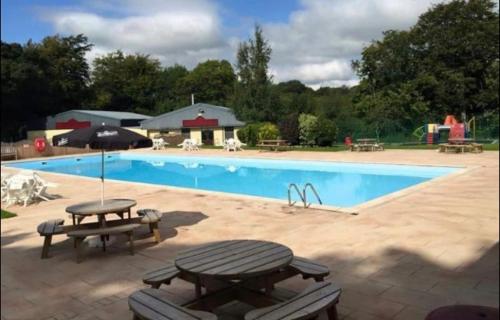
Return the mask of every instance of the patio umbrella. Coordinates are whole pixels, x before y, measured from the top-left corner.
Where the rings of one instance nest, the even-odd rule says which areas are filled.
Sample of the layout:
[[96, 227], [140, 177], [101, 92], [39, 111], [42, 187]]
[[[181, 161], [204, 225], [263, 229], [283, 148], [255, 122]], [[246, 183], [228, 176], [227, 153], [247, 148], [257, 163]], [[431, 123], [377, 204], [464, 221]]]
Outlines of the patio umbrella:
[[52, 140], [54, 146], [63, 147], [68, 147], [85, 148], [88, 144], [91, 149], [101, 149], [101, 205], [104, 201], [104, 150], [116, 150], [134, 148], [144, 148], [152, 146], [152, 140], [132, 131], [120, 127], [104, 125], [80, 129], [76, 129], [67, 133], [54, 136]]

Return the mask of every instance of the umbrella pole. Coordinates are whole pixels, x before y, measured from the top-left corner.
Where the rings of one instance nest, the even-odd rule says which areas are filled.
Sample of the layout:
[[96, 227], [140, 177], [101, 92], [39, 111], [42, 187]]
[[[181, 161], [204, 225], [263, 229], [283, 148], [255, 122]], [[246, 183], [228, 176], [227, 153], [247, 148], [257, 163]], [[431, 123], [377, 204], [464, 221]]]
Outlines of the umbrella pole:
[[104, 149], [102, 149], [102, 159], [101, 174], [101, 205], [104, 205]]

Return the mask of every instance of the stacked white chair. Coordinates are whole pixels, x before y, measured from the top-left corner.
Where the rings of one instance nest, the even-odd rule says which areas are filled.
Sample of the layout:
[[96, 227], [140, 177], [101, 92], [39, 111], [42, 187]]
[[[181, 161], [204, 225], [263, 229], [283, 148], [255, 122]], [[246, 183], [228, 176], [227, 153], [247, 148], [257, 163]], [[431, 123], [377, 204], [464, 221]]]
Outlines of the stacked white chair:
[[5, 203], [7, 207], [14, 204], [21, 204], [26, 207], [29, 204], [39, 199], [47, 201], [52, 197], [45, 192], [49, 184], [36, 173], [32, 171], [23, 171], [17, 174], [8, 176], [3, 179], [1, 185], [1, 189], [2, 193], [1, 197], [1, 201]]

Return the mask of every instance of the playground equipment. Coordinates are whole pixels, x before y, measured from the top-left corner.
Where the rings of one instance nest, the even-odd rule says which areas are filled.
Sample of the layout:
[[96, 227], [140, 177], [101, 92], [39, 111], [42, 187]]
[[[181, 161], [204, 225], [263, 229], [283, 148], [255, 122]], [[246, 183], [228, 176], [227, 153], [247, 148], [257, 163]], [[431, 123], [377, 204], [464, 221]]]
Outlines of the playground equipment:
[[427, 124], [416, 129], [412, 134], [416, 137], [421, 141], [424, 141], [428, 144], [437, 144], [441, 141], [446, 141], [452, 138], [469, 138], [471, 137], [475, 139], [476, 130], [475, 117], [473, 117], [465, 123], [459, 123], [453, 115], [447, 115], [443, 124]]

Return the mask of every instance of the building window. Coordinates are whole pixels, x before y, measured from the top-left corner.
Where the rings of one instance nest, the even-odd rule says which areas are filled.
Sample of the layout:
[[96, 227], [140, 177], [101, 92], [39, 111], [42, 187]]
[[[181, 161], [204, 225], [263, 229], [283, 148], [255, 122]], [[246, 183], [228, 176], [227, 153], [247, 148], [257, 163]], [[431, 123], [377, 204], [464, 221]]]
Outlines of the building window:
[[190, 128], [182, 128], [181, 131], [182, 137], [186, 139], [189, 139], [190, 137]]
[[225, 127], [224, 130], [224, 137], [226, 140], [229, 139], [234, 139], [234, 127]]

